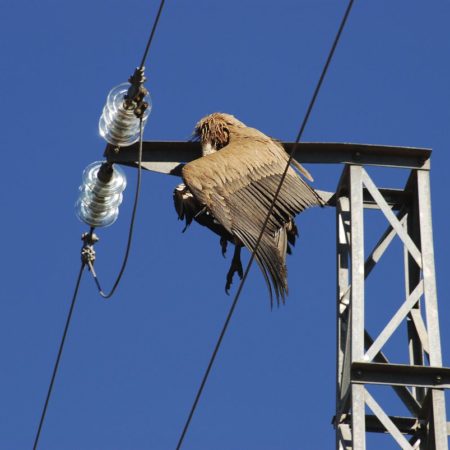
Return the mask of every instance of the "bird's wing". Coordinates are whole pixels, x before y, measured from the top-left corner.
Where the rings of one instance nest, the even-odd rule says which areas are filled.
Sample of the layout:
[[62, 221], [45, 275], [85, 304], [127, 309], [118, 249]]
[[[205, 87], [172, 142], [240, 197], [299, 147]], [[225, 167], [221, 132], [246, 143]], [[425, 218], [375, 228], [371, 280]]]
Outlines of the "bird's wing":
[[[239, 136], [238, 140], [233, 141], [221, 150], [188, 163], [183, 169], [182, 173], [184, 181], [198, 201], [208, 209], [213, 215], [230, 233], [239, 238], [250, 251], [254, 251], [258, 238], [288, 159], [287, 155], [281, 145], [254, 130], [248, 137]], [[321, 199], [298, 175], [290, 166], [265, 231], [255, 256], [267, 281], [269, 276], [277, 297], [283, 299], [287, 291], [285, 259], [285, 236], [279, 233], [286, 233], [284, 226], [297, 214], [309, 206], [321, 204]]]
[[174, 206], [176, 211], [178, 215], [179, 220], [185, 220], [185, 226], [183, 232], [188, 228], [195, 216], [202, 209], [198, 202], [193, 195], [183, 183], [178, 185], [175, 189], [173, 193]]

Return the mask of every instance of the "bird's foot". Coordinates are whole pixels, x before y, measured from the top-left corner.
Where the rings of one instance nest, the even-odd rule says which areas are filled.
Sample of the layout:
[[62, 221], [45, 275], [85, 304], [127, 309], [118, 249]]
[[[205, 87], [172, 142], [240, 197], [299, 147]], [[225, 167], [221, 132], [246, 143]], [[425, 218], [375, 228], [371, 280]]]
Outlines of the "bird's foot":
[[229, 295], [229, 291], [232, 283], [234, 274], [237, 273], [239, 277], [242, 281], [243, 275], [243, 269], [240, 257], [241, 246], [236, 245], [235, 250], [231, 264], [228, 273], [227, 272], [225, 291], [227, 295]]
[[220, 241], [222, 256], [224, 257], [226, 256], [227, 246], [228, 243], [226, 238], [222, 237], [221, 236]]

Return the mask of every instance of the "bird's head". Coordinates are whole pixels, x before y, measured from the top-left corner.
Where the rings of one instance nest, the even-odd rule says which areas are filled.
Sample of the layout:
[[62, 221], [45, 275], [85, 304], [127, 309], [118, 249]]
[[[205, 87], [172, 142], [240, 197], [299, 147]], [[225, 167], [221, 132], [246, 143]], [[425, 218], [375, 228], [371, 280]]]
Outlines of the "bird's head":
[[230, 134], [233, 130], [233, 129], [246, 127], [246, 125], [238, 120], [232, 115], [224, 113], [213, 113], [203, 118], [197, 123], [193, 134], [195, 138], [199, 139], [202, 145], [204, 155], [217, 151], [226, 146], [230, 139]]

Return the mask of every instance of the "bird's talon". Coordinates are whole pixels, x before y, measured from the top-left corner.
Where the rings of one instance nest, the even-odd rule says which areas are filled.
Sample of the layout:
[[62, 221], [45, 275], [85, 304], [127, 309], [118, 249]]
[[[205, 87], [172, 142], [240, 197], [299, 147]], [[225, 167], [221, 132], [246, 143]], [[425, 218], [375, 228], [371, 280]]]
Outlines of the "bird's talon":
[[220, 242], [222, 255], [225, 259], [226, 256], [227, 246], [227, 239], [222, 237], [221, 236]]
[[229, 296], [229, 290], [232, 284], [234, 274], [237, 273], [241, 280], [243, 277], [243, 269], [242, 264], [240, 258], [240, 254], [241, 246], [235, 246], [235, 251], [233, 257], [226, 279], [226, 284], [225, 291]]

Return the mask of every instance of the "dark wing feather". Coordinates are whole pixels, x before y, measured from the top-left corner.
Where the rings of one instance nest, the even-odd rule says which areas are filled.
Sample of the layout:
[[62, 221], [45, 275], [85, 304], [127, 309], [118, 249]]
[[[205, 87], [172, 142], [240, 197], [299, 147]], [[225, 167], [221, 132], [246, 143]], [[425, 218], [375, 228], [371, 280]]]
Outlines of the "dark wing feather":
[[[184, 181], [198, 201], [207, 208], [216, 219], [233, 235], [239, 238], [250, 251], [254, 250], [270, 205], [282, 176], [288, 158], [283, 148], [277, 143], [256, 130], [245, 128], [246, 136], [241, 135], [221, 150], [188, 163], [183, 169], [182, 173]], [[286, 230], [294, 216], [309, 206], [322, 204], [320, 197], [298, 175], [290, 166], [255, 257], [269, 286], [274, 289], [276, 297], [283, 300], [287, 292], [287, 285], [285, 259], [287, 244]]]
[[189, 190], [184, 184], [179, 184], [175, 189], [173, 193], [173, 197], [175, 209], [178, 215], [179, 220], [185, 220], [185, 226], [183, 232], [188, 228], [192, 221], [201, 209], [200, 205], [193, 195]]

